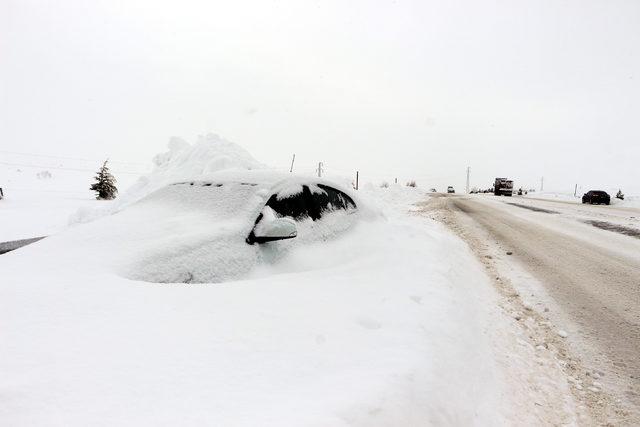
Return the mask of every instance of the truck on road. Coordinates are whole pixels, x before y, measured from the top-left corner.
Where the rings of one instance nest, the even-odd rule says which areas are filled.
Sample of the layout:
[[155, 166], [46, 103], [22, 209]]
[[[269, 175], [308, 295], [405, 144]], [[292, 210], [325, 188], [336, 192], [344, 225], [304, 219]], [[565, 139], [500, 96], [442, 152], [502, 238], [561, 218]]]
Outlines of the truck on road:
[[512, 196], [513, 192], [513, 181], [506, 178], [495, 178], [494, 189], [494, 194], [498, 196], [503, 195], [508, 196]]

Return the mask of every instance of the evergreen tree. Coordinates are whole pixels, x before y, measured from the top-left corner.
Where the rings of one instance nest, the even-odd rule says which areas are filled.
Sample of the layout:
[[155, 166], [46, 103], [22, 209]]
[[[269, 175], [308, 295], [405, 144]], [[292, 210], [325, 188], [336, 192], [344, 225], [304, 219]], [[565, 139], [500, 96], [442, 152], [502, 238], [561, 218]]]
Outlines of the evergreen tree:
[[111, 200], [115, 198], [118, 190], [115, 185], [116, 181], [115, 177], [111, 173], [107, 165], [108, 160], [104, 162], [104, 163], [100, 169], [97, 173], [95, 177], [96, 182], [90, 186], [90, 190], [97, 192], [96, 200]]

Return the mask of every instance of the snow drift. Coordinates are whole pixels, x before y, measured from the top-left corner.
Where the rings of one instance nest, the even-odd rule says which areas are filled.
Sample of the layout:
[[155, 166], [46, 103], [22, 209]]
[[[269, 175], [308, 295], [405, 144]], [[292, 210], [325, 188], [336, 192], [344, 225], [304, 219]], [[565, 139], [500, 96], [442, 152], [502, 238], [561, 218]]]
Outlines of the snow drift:
[[[159, 284], [123, 278], [123, 260], [149, 266], [149, 275], [162, 268], [162, 256], [146, 262], [133, 254], [157, 255], [156, 248], [181, 248], [215, 236], [207, 234], [214, 216], [234, 221], [245, 206], [212, 207], [213, 198], [173, 198], [171, 183], [204, 179], [212, 176], [273, 173], [236, 146], [211, 135], [192, 145], [173, 138], [168, 152], [156, 157], [156, 170], [136, 183], [108, 212], [116, 212], [0, 257], [0, 325], [0, 371], [3, 375], [0, 417], [6, 425], [162, 425], [289, 426], [512, 425], [510, 396], [493, 353], [491, 331], [498, 327], [491, 315], [495, 302], [483, 272], [464, 244], [435, 222], [406, 216], [406, 208], [424, 195], [417, 190], [395, 187], [382, 190], [377, 205], [389, 212], [388, 220], [359, 221], [343, 238], [308, 241], [232, 284]], [[207, 254], [189, 252], [187, 257], [170, 264], [169, 273]], [[208, 217], [189, 203], [203, 204], [212, 211]], [[139, 227], [145, 220], [155, 226]], [[377, 197], [372, 189], [366, 198]], [[282, 188], [284, 195], [295, 188]]]
[[52, 237], [1, 257], [0, 314], [2, 329], [0, 368], [3, 378], [0, 418], [9, 425], [173, 425], [280, 426], [505, 425], [508, 402], [492, 353], [489, 332], [494, 327], [484, 311], [493, 305], [482, 271], [463, 244], [437, 224], [409, 218], [361, 223], [345, 238], [310, 244], [291, 252], [279, 262], [256, 271], [253, 279], [215, 285], [161, 285], [123, 279], [107, 268], [95, 268], [103, 263], [104, 243], [98, 224], [116, 219], [117, 214]]
[[221, 171], [245, 171], [268, 168], [264, 165], [255, 160], [245, 149], [234, 143], [222, 138], [216, 134], [210, 133], [203, 136], [199, 136], [196, 142], [191, 144], [178, 137], [171, 137], [168, 146], [168, 151], [156, 155], [152, 160], [154, 168], [151, 172], [141, 177], [112, 203], [102, 208], [84, 208], [75, 213], [70, 220], [70, 224], [89, 222], [108, 214], [112, 214], [134, 203], [157, 190], [170, 184], [183, 181], [197, 181]]

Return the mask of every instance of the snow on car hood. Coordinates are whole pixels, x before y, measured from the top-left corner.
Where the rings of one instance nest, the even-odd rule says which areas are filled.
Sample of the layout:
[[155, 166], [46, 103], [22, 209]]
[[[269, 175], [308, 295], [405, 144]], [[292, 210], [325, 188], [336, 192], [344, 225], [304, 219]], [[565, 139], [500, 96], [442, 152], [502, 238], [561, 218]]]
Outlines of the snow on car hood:
[[247, 272], [257, 261], [258, 253], [255, 248], [244, 243], [269, 193], [264, 187], [254, 183], [238, 182], [208, 182], [196, 182], [176, 183], [159, 190], [118, 215], [125, 222], [138, 223], [138, 229], [134, 232], [139, 243], [119, 267], [122, 274], [132, 279], [156, 282], [219, 282], [238, 277]]

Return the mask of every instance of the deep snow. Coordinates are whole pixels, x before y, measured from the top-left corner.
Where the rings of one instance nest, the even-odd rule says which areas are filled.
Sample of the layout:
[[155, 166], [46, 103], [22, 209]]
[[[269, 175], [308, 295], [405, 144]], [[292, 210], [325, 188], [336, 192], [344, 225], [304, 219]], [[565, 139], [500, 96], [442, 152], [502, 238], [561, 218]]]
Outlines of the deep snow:
[[440, 228], [409, 220], [392, 224], [382, 222], [363, 225], [347, 237], [302, 248], [273, 267], [264, 267], [255, 279], [215, 285], [160, 285], [125, 280], [110, 272], [85, 267], [81, 253], [91, 256], [90, 248], [69, 248], [64, 234], [4, 256], [0, 261], [5, 279], [0, 288], [0, 308], [4, 333], [0, 348], [5, 400], [0, 412], [10, 425], [154, 424], [289, 425], [323, 425], [494, 424], [503, 422], [500, 375], [492, 359], [484, 307], [491, 306], [490, 298], [475, 284], [482, 273], [473, 263], [452, 269], [451, 260], [469, 257], [465, 247]]
[[[249, 278], [218, 284], [159, 284], [127, 279], [119, 267], [132, 248], [149, 244], [147, 239], [128, 232], [149, 226], [144, 217], [129, 214], [140, 200], [173, 180], [198, 179], [213, 173], [264, 168], [231, 144], [210, 140], [191, 145], [173, 140], [169, 153], [156, 158], [156, 171], [140, 180], [117, 202], [100, 209], [84, 209], [74, 217], [74, 226], [28, 247], [0, 256], [0, 365], [1, 383], [0, 418], [8, 425], [337, 425], [508, 425], [530, 417], [513, 409], [521, 407], [512, 396], [494, 346], [494, 331], [506, 330], [484, 272], [463, 243], [437, 223], [406, 214], [413, 203], [425, 197], [423, 190], [396, 186], [385, 189], [368, 186], [359, 192], [358, 204], [382, 215], [367, 215], [346, 232], [322, 241], [309, 241], [254, 270]], [[28, 216], [14, 215], [10, 221], [26, 229], [33, 226]], [[203, 230], [200, 223], [191, 235], [167, 236], [196, 242]]]

